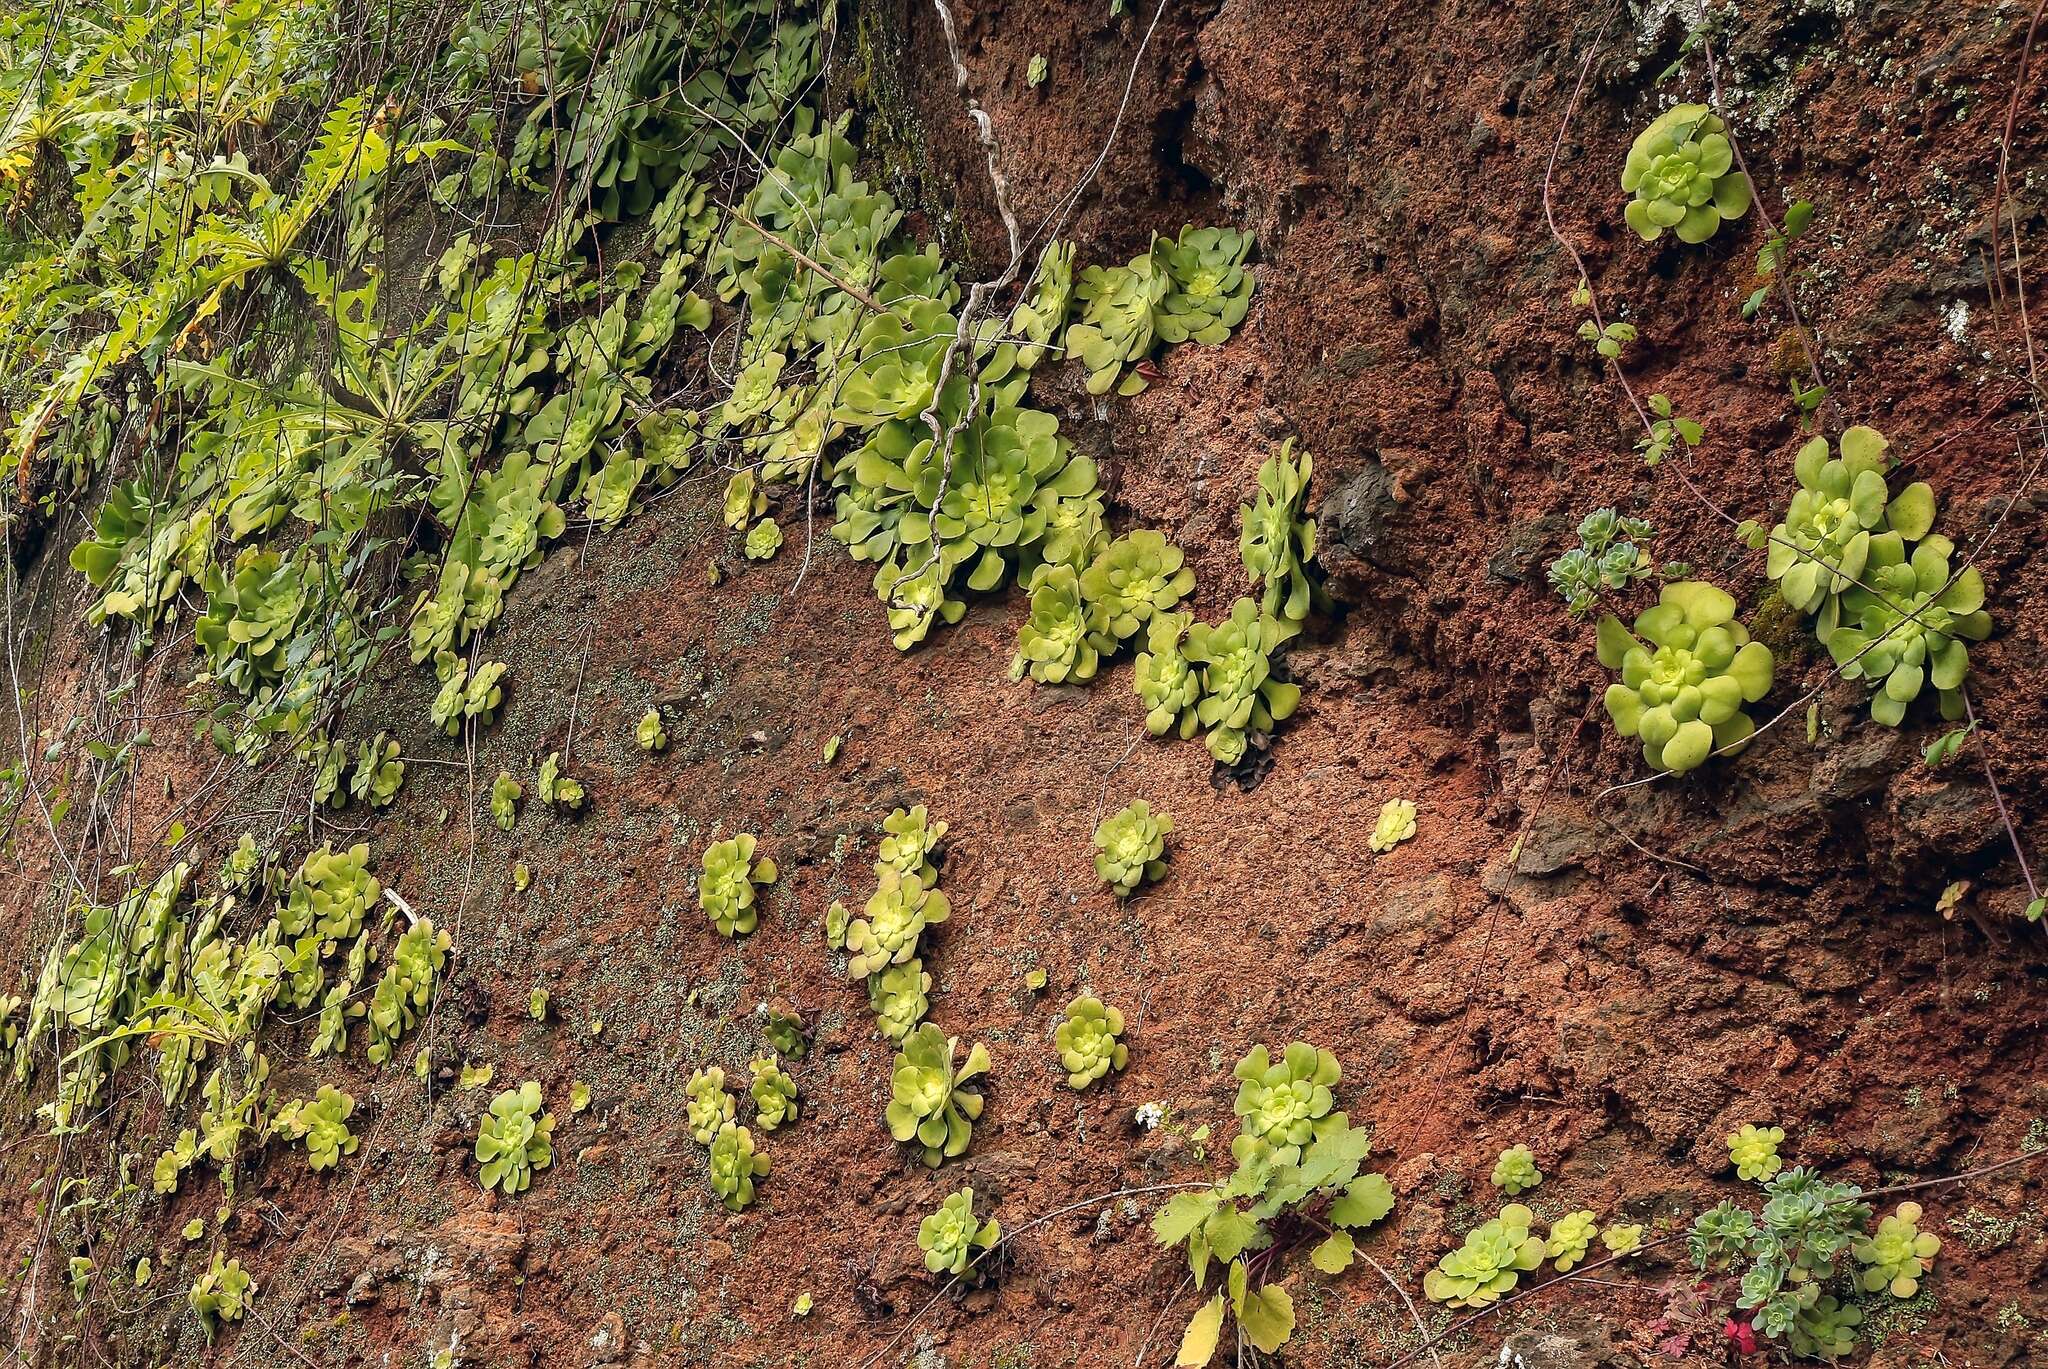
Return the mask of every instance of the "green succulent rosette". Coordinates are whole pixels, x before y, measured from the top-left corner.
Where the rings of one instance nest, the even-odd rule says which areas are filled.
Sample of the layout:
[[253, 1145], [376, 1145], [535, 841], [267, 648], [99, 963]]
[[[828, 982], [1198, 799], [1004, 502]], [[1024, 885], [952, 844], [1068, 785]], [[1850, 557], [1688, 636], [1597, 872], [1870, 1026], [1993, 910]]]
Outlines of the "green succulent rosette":
[[845, 938], [850, 977], [862, 978], [879, 972], [891, 964], [904, 964], [916, 955], [920, 937], [927, 927], [946, 921], [950, 914], [950, 903], [944, 892], [928, 886], [917, 874], [905, 874], [891, 867], [878, 868], [878, 887], [865, 906], [863, 916], [848, 922]]
[[780, 1061], [771, 1056], [754, 1058], [750, 1063], [752, 1078], [749, 1091], [755, 1106], [755, 1124], [764, 1132], [772, 1132], [780, 1126], [797, 1118], [799, 1109], [795, 1081], [781, 1068]]
[[771, 1165], [769, 1157], [755, 1151], [751, 1130], [729, 1121], [721, 1125], [710, 1143], [709, 1169], [712, 1190], [730, 1211], [742, 1211], [754, 1201], [756, 1194], [755, 1180], [769, 1172]]
[[535, 1170], [547, 1168], [552, 1162], [551, 1136], [554, 1125], [553, 1115], [543, 1111], [540, 1084], [528, 1080], [517, 1088], [496, 1094], [481, 1122], [473, 1153], [481, 1165], [480, 1180], [486, 1190], [496, 1187], [509, 1195], [526, 1190]]
[[1183, 739], [1191, 738], [1200, 725], [1197, 709], [1203, 691], [1199, 668], [1184, 655], [1183, 643], [1193, 615], [1183, 612], [1155, 613], [1147, 624], [1146, 649], [1135, 658], [1133, 678], [1134, 690], [1146, 709], [1145, 725], [1149, 735], [1160, 736], [1173, 732]]
[[1992, 628], [1982, 576], [1973, 565], [1956, 574], [1950, 567], [1954, 546], [1945, 536], [1929, 534], [1916, 545], [1909, 559], [1895, 564], [1867, 564], [1864, 578], [1870, 590], [1852, 589], [1842, 596], [1844, 623], [1826, 638], [1826, 646], [1845, 678], [1863, 680], [1871, 691], [1871, 717], [1886, 726], [1899, 726], [1912, 702], [1930, 685], [1937, 693], [1941, 717], [1953, 722], [1966, 714], [1962, 690], [1969, 669], [1968, 642], [1987, 639]]
[[1135, 635], [1157, 613], [1169, 612], [1194, 587], [1194, 570], [1186, 565], [1184, 552], [1156, 530], [1139, 529], [1117, 538], [1097, 556], [1078, 580], [1090, 629], [1102, 639], [1118, 643]]
[[1713, 752], [1739, 744], [1756, 729], [1742, 705], [1760, 701], [1771, 688], [1774, 664], [1770, 648], [1752, 640], [1735, 618], [1736, 603], [1724, 590], [1699, 580], [1666, 584], [1657, 605], [1636, 618], [1633, 633], [1611, 614], [1602, 616], [1598, 629], [1600, 663], [1621, 672], [1622, 679], [1607, 689], [1604, 704], [1620, 735], [1641, 740], [1646, 761], [1658, 770], [1683, 773], [1699, 767]]
[[1646, 241], [1654, 241], [1667, 231], [1674, 231], [1682, 242], [1695, 245], [1711, 238], [1724, 220], [1739, 219], [1749, 210], [1752, 197], [1749, 181], [1737, 165], [1722, 120], [1702, 104], [1680, 104], [1660, 115], [1633, 141], [1621, 178], [1621, 188], [1634, 196], [1625, 209], [1626, 222]]
[[984, 1103], [982, 1096], [963, 1087], [987, 1071], [991, 1060], [985, 1047], [977, 1042], [956, 1071], [957, 1038], [949, 1038], [936, 1026], [927, 1022], [906, 1038], [896, 1056], [891, 1078], [891, 1099], [884, 1115], [895, 1140], [912, 1148], [927, 1167], [936, 1168], [944, 1160], [962, 1155], [970, 1144], [973, 1120], [980, 1118]]
[[1241, 1163], [1250, 1152], [1266, 1154], [1275, 1165], [1300, 1164], [1302, 1150], [1327, 1131], [1345, 1126], [1344, 1114], [1334, 1112], [1334, 1088], [1342, 1078], [1342, 1067], [1332, 1053], [1304, 1042], [1292, 1042], [1277, 1060], [1271, 1058], [1264, 1044], [1256, 1045], [1236, 1064], [1234, 1075], [1241, 1083], [1233, 1108], [1240, 1121], [1240, 1134], [1233, 1142], [1233, 1154]]
[[1240, 552], [1245, 569], [1255, 583], [1263, 586], [1261, 608], [1265, 613], [1299, 623], [1306, 617], [1313, 598], [1305, 567], [1315, 556], [1316, 527], [1305, 515], [1304, 506], [1313, 469], [1312, 455], [1303, 451], [1297, 460], [1293, 455], [1294, 439], [1290, 438], [1260, 468], [1255, 501], [1240, 507]]
[[1159, 339], [1170, 344], [1190, 340], [1209, 345], [1222, 344], [1246, 316], [1255, 281], [1244, 262], [1254, 243], [1252, 234], [1222, 227], [1197, 228], [1188, 224], [1164, 251], [1164, 261], [1171, 285], [1155, 310], [1155, 328]]
[[1076, 997], [1068, 1006], [1064, 1019], [1055, 1030], [1055, 1042], [1069, 1087], [1080, 1090], [1103, 1078], [1113, 1069], [1122, 1070], [1128, 1061], [1128, 1048], [1120, 1039], [1125, 1025], [1120, 1010], [1105, 1005], [1091, 994]]
[[1497, 1301], [1515, 1286], [1521, 1273], [1536, 1270], [1546, 1257], [1546, 1241], [1529, 1230], [1535, 1214], [1523, 1204], [1510, 1203], [1494, 1219], [1468, 1233], [1461, 1248], [1444, 1255], [1436, 1267], [1425, 1276], [1424, 1290], [1428, 1297], [1451, 1307], [1483, 1306]]
[[1884, 477], [1889, 442], [1874, 428], [1858, 424], [1842, 433], [1837, 456], [1830, 457], [1827, 439], [1817, 436], [1803, 445], [1795, 458], [1794, 472], [1798, 487], [1782, 520], [1771, 529], [1765, 569], [1791, 608], [1816, 616], [1815, 633], [1824, 644], [1840, 622], [1840, 596], [1863, 582], [1869, 564], [1896, 564], [1905, 558], [1907, 544], [1927, 536], [1935, 518], [1935, 502], [1930, 485], [1916, 481], [1893, 497]]
[[1001, 1226], [994, 1218], [981, 1222], [973, 1212], [974, 1193], [972, 1188], [964, 1188], [944, 1199], [939, 1209], [922, 1220], [917, 1240], [927, 1269], [930, 1273], [960, 1276], [968, 1274], [978, 1253], [993, 1248], [1001, 1238]]
[[1201, 668], [1203, 696], [1195, 708], [1198, 720], [1206, 730], [1206, 745], [1215, 760], [1231, 765], [1242, 759], [1252, 735], [1264, 737], [1296, 710], [1300, 696], [1300, 687], [1273, 679], [1273, 655], [1300, 630], [1295, 623], [1263, 612], [1255, 601], [1244, 597], [1235, 602], [1230, 617], [1219, 625], [1196, 623], [1189, 628], [1181, 654]]
[[700, 906], [723, 936], [730, 937], [754, 931], [758, 924], [757, 888], [774, 884], [778, 873], [774, 862], [766, 857], [756, 860], [757, 839], [752, 833], [741, 833], [732, 838], [711, 844], [703, 854], [698, 893]]
[[929, 1008], [929, 993], [933, 983], [932, 976], [924, 970], [921, 959], [913, 958], [901, 964], [892, 964], [869, 976], [867, 983], [870, 1006], [877, 1018], [877, 1028], [885, 1038], [900, 1042], [919, 1026]]
[[1099, 823], [1093, 836], [1096, 872], [1120, 898], [1127, 898], [1143, 884], [1159, 879], [1165, 872], [1165, 837], [1174, 829], [1171, 815], [1164, 812], [1154, 813], [1145, 800], [1137, 800]]
[[1046, 564], [1034, 572], [1027, 619], [1019, 627], [1017, 653], [1011, 664], [1011, 677], [1018, 680], [1028, 673], [1033, 680], [1054, 684], [1087, 681], [1096, 674], [1103, 652], [1114, 650], [1115, 642], [1091, 630], [1089, 608], [1081, 589], [1079, 578], [1070, 566]]

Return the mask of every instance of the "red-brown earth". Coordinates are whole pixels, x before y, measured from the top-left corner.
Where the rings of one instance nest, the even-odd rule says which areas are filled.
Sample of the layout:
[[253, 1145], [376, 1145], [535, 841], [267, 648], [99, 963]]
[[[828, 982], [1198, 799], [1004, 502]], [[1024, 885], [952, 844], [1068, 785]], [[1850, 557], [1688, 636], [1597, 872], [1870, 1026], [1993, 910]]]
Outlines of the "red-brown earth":
[[[1920, 763], [1937, 723], [1883, 730], [1796, 624], [1780, 621], [1774, 713], [1820, 685], [1817, 740], [1795, 712], [1733, 763], [1602, 798], [1643, 767], [1598, 710], [1604, 672], [1543, 576], [1584, 511], [1610, 503], [1656, 523], [1656, 550], [1760, 603], [1769, 584], [1729, 520], [1776, 516], [1801, 434], [1785, 390], [1788, 319], [1739, 317], [1763, 230], [1754, 214], [1699, 249], [1643, 245], [1622, 226], [1617, 172], [1632, 134], [1669, 100], [1706, 94], [1704, 54], [1680, 55], [1681, 21], [1553, 4], [1194, 4], [1115, 17], [1089, 4], [959, 4], [970, 91], [992, 115], [1019, 216], [1040, 224], [1109, 139], [1135, 61], [1118, 137], [1067, 225], [1082, 262], [1120, 260], [1186, 221], [1237, 223], [1257, 233], [1259, 287], [1248, 322], [1223, 348], [1178, 347], [1145, 394], [1097, 402], [1066, 372], [1041, 387], [1105, 476], [1120, 525], [1161, 527], [1190, 551], [1205, 615], [1240, 593], [1236, 514], [1275, 439], [1294, 434], [1315, 457], [1322, 561], [1335, 602], [1288, 659], [1306, 694], [1253, 785], [1218, 780], [1201, 745], [1145, 739], [1125, 662], [1085, 688], [1007, 682], [1020, 594], [991, 598], [915, 653], [893, 650], [866, 573], [786, 501], [790, 547], [765, 566], [736, 557], [709, 472], [610, 534], [566, 541], [516, 587], [492, 651], [512, 664], [509, 707], [470, 755], [426, 727], [426, 678], [395, 670], [363, 722], [394, 728], [413, 764], [399, 806], [359, 831], [321, 819], [316, 837], [368, 839], [380, 877], [457, 934], [456, 971], [426, 1036], [436, 1059], [593, 1091], [590, 1111], [560, 1118], [554, 1167], [512, 1200], [481, 1191], [468, 1152], [488, 1090], [423, 1089], [409, 1071], [308, 1064], [288, 1034], [272, 1083], [287, 1094], [341, 1081], [362, 1101], [359, 1154], [324, 1176], [277, 1148], [247, 1179], [229, 1245], [258, 1276], [257, 1314], [210, 1354], [216, 1364], [416, 1365], [457, 1336], [463, 1363], [1060, 1366], [1160, 1362], [1194, 1304], [1145, 1227], [1158, 1193], [1054, 1212], [1095, 1195], [1210, 1177], [1227, 1164], [1233, 1061], [1255, 1042], [1315, 1041], [1344, 1061], [1342, 1098], [1401, 1200], [1364, 1249], [1419, 1301], [1421, 1276], [1496, 1200], [1486, 1176], [1502, 1147], [1526, 1141], [1546, 1171], [1538, 1213], [1585, 1207], [1670, 1229], [1736, 1191], [1721, 1138], [1744, 1121], [1784, 1125], [1789, 1157], [1869, 1186], [1941, 1176], [2040, 1146], [2048, 1096], [2039, 1066], [2048, 958], [1982, 768], [1987, 755], [2024, 841], [2048, 803], [2041, 536], [2017, 294], [1988, 291], [1995, 157], [2029, 12], [2012, 4], [1748, 5], [1715, 46], [1730, 111], [1768, 206], [1811, 199], [1816, 225], [1796, 251], [1797, 296], [1842, 420], [1875, 423], [1942, 500], [1944, 530], [1980, 555], [1998, 631], [1972, 655], [1982, 742], [1937, 771]], [[863, 896], [882, 816], [917, 801], [951, 825], [942, 878], [956, 909], [927, 952], [937, 1022], [996, 1061], [971, 1153], [935, 1175], [905, 1158], [881, 1124], [891, 1054], [818, 935], [826, 904]], [[1877, 1362], [2005, 1365], [2048, 1352], [2047, 1161], [1921, 1195], [1946, 1248], [1924, 1291], [1879, 1327]], [[905, 0], [843, 15], [831, 98], [854, 102], [875, 172], [989, 275], [1005, 243], [931, 10]], [[814, 1016], [801, 1122], [768, 1138], [775, 1168], [743, 1216], [718, 1207], [682, 1118], [682, 1080], [710, 1061], [744, 1078], [757, 1003], [781, 996]], [[63, 1341], [61, 1258], [38, 1281], [38, 1363], [143, 1364], [207, 1360], [182, 1298], [200, 1259], [177, 1235], [216, 1195], [192, 1184], [118, 1226], [120, 1257], [152, 1256], [158, 1278], [78, 1342]], [[1615, 1278], [1540, 1294], [1447, 1343], [1446, 1363], [1493, 1364], [1506, 1340], [1533, 1366], [1655, 1363], [1671, 1247]], [[1557, 157], [1554, 210], [1606, 306], [1640, 326], [1625, 371], [1707, 425], [1698, 454], [1646, 470], [1623, 392], [1575, 333], [1574, 270], [1544, 225], [1545, 164], [1587, 54], [1587, 88]], [[1391, 1365], [1418, 1343], [1407, 1310], [1370, 1267], [1328, 1280], [1294, 1260], [1295, 1365]], [[170, 718], [138, 769], [121, 841], [156, 850], [172, 816], [209, 815], [209, 860], [264, 806]], [[68, 537], [31, 565], [29, 734], [92, 707], [109, 665], [80, 622], [82, 583], [59, 568]], [[920, 1216], [965, 1182], [1017, 1233], [999, 1283], [936, 1305], [913, 1239]], [[697, 912], [690, 879], [705, 842], [751, 829], [784, 871], [755, 936], [727, 942]], [[1168, 877], [1120, 905], [1089, 866], [1092, 826], [1132, 796], [1175, 815]], [[1060, 1006], [1084, 985], [1128, 1013], [1130, 1069], [1087, 1094], [1065, 1089], [1049, 1041]], [[10, 1098], [0, 1157], [7, 1255], [30, 1253], [56, 1152]], [[485, 814], [490, 777], [566, 747], [592, 798], [575, 820], [531, 808], [508, 837]], [[27, 968], [53, 920], [58, 873], [32, 813], [18, 822], [1, 926]], [[2020, 98], [2007, 208], [2025, 250], [2043, 248], [2041, 58]], [[143, 1079], [83, 1145], [152, 1156], [169, 1131]], [[141, 715], [185, 708], [189, 643], [171, 641], [126, 706]], [[1416, 800], [1417, 837], [1379, 857], [1366, 844], [1381, 803]], [[645, 756], [631, 733], [650, 701], [672, 705], [669, 750]], [[105, 870], [123, 845], [67, 831]], [[1955, 879], [1972, 887], [1953, 921], [1933, 905]], [[533, 986], [551, 990], [554, 1021], [528, 1018]], [[1131, 1116], [1154, 1100], [1170, 1122], [1148, 1133]]]

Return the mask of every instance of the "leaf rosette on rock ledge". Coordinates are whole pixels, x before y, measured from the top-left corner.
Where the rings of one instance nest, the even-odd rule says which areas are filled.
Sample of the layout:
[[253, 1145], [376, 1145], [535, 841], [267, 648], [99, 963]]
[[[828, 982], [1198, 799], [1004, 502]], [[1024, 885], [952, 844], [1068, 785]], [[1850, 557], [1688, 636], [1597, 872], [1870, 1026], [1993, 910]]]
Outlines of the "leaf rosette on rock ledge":
[[1753, 640], [1734, 618], [1736, 603], [1725, 591], [1699, 580], [1665, 585], [1658, 605], [1637, 616], [1633, 634], [1612, 615], [1603, 615], [1598, 628], [1599, 660], [1623, 676], [1605, 692], [1605, 707], [1622, 737], [1641, 738], [1645, 760], [1657, 769], [1681, 774], [1696, 768], [1717, 750], [1738, 744], [1756, 729], [1742, 706], [1762, 699], [1771, 687], [1774, 663], [1769, 648]]

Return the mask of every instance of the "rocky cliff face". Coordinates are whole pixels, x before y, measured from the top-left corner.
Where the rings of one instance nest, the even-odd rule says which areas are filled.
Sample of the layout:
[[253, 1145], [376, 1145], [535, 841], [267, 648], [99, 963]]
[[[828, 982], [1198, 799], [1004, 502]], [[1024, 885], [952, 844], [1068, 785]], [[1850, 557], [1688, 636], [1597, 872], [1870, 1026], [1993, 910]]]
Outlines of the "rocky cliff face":
[[[1344, 1061], [1343, 1099], [1400, 1202], [1365, 1250], [1419, 1303], [1422, 1275], [1499, 1201], [1486, 1176], [1503, 1147], [1529, 1143], [1549, 1177], [1535, 1205], [1674, 1230], [1734, 1187], [1722, 1138], [1745, 1121], [1784, 1126], [1788, 1157], [1871, 1187], [1937, 1177], [2042, 1146], [2044, 949], [1998, 799], [2029, 855], [2048, 794], [2036, 406], [2019, 288], [2040, 295], [2043, 56], [2023, 78], [2024, 6], [1776, 3], [1730, 9], [1711, 30], [1715, 78], [1766, 207], [1816, 206], [1786, 269], [1805, 335], [1779, 296], [1744, 318], [1766, 232], [1755, 213], [1697, 248], [1629, 233], [1617, 177], [1634, 134], [1673, 99], [1708, 97], [1708, 59], [1675, 6], [1134, 4], [956, 4], [967, 93], [991, 118], [1010, 204], [1025, 232], [1075, 238], [1081, 262], [1119, 262], [1185, 223], [1234, 223], [1257, 234], [1255, 304], [1227, 345], [1173, 350], [1142, 395], [1093, 398], [1069, 365], [1034, 382], [1129, 524], [1163, 529], [1189, 553], [1197, 613], [1214, 619], [1242, 591], [1237, 512], [1277, 440], [1314, 452], [1318, 559], [1331, 600], [1287, 659], [1304, 701], [1258, 765], [1220, 772], [1200, 746], [1147, 739], [1123, 663], [1086, 689], [1007, 681], [1022, 592], [976, 601], [961, 624], [908, 655], [892, 648], [870, 577], [799, 510], [779, 559], [750, 567], [727, 545], [714, 480], [688, 482], [616, 531], [561, 544], [516, 586], [492, 646], [514, 681], [502, 722], [465, 751], [427, 726], [417, 677], [392, 675], [368, 707], [420, 758], [396, 806], [364, 828], [382, 879], [456, 935], [431, 1047], [447, 1089], [349, 1062], [363, 1150], [334, 1175], [274, 1153], [245, 1179], [229, 1234], [262, 1291], [220, 1362], [518, 1364], [1161, 1364], [1190, 1310], [1182, 1264], [1145, 1230], [1164, 1188], [1221, 1172], [1239, 1056], [1255, 1042], [1314, 1041]], [[1995, 634], [1971, 653], [1978, 734], [1951, 762], [1926, 766], [1932, 711], [1888, 730], [1780, 600], [1734, 525], [1780, 516], [1803, 429], [1787, 384], [1826, 383], [1817, 425], [1876, 425], [1988, 581]], [[1729, 586], [1780, 657], [1764, 716], [1790, 714], [1736, 759], [1656, 784], [1604, 715], [1591, 625], [1567, 616], [1544, 571], [1600, 505], [1651, 520], [1655, 554]], [[935, 1176], [905, 1159], [882, 1125], [893, 1052], [818, 936], [827, 904], [863, 899], [882, 816], [918, 802], [951, 825], [943, 875], [954, 913], [926, 950], [935, 1021], [996, 1060], [972, 1150]], [[975, 278], [1002, 270], [1008, 240], [933, 8], [910, 0], [863, 0], [828, 33], [827, 104], [852, 109], [867, 166]], [[2004, 1365], [2044, 1351], [2042, 1165], [1920, 1195], [1945, 1249], [1919, 1296], [1870, 1310], [1879, 1351]], [[1692, 1280], [1674, 1244], [1615, 1284], [1553, 1288], [1445, 1342], [1447, 1362], [1580, 1365], [1714, 1354], [1722, 1307], [1690, 1323], [1667, 1307]], [[811, 1019], [801, 1123], [777, 1135], [758, 1206], [731, 1216], [712, 1199], [683, 1119], [682, 1081], [711, 1061], [742, 1080], [770, 1000]], [[8, 1291], [22, 1343], [40, 1363], [198, 1362], [182, 1300], [129, 1288], [76, 1331], [58, 1257]], [[1399, 1292], [1368, 1267], [1329, 1280], [1296, 1263], [1291, 1364], [1413, 1364], [1420, 1337]], [[517, 1199], [480, 1192], [467, 1156], [487, 1093], [451, 1086], [464, 1062], [593, 1097], [555, 1133], [555, 1166]], [[38, 671], [32, 732], [90, 704], [108, 676], [54, 543], [25, 568], [14, 619]], [[1012, 1233], [1000, 1281], [937, 1301], [914, 1240], [920, 1217], [967, 1183]], [[1640, 329], [1620, 373], [1700, 421], [1706, 442], [1652, 469], [1618, 376], [1578, 336], [1577, 272], [1574, 248], [1605, 313]], [[753, 937], [724, 940], [697, 911], [692, 882], [705, 843], [753, 830], [782, 868]], [[132, 812], [146, 827], [198, 794], [253, 811], [264, 802], [172, 723], [134, 770]], [[68, 1142], [37, 1137], [27, 1095], [10, 1101], [0, 1159], [8, 1251], [35, 1251]], [[1168, 877], [1119, 902], [1090, 866], [1093, 827], [1133, 796], [1175, 815]], [[1058, 1008], [1084, 987], [1124, 1010], [1131, 1063], [1108, 1087], [1073, 1093], [1052, 1064]], [[500, 832], [484, 817], [490, 776], [574, 743], [589, 805]], [[63, 866], [24, 809], [0, 925], [37, 956]], [[123, 1208], [110, 1251], [185, 1271], [180, 1229], [217, 1199], [192, 1191]], [[151, 1157], [174, 1128], [141, 1090], [104, 1119], [116, 1151]], [[145, 712], [186, 708], [184, 644], [167, 642], [136, 696]], [[1416, 836], [1383, 854], [1369, 843], [1384, 801], [1416, 802]], [[287, 1051], [272, 1085], [297, 1095], [337, 1076]], [[651, 702], [670, 710], [668, 749], [641, 751], [632, 729]], [[65, 849], [112, 851], [98, 811]], [[1994, 189], [2016, 80], [2008, 185]]]

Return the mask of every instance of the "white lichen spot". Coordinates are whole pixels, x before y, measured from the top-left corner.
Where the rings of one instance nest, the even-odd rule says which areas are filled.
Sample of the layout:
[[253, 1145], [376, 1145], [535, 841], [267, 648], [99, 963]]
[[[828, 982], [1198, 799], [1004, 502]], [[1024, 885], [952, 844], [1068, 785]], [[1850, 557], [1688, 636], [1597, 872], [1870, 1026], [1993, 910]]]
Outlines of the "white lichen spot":
[[1967, 333], [1970, 315], [1969, 307], [1965, 301], [1957, 299], [1948, 306], [1943, 315], [1945, 329], [1952, 341], [1960, 345], [1965, 341]]

